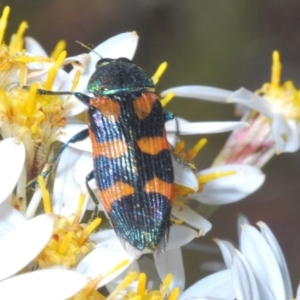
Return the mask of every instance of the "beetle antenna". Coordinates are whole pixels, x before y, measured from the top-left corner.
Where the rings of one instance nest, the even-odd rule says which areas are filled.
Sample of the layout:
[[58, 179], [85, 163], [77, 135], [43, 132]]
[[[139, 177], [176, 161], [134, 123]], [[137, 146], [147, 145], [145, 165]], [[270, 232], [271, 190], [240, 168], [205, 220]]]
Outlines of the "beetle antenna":
[[93, 52], [100, 57], [100, 59], [104, 58], [98, 53], [92, 49], [92, 48], [85, 44], [79, 41], [74, 41], [77, 43], [81, 45], [82, 47], [87, 49]]

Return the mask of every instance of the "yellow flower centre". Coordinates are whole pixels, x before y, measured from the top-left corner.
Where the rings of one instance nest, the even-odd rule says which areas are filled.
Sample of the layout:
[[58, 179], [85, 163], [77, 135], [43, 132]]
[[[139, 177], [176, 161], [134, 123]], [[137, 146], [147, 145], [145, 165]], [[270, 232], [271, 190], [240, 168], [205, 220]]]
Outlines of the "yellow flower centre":
[[274, 51], [272, 56], [273, 60], [271, 78], [271, 83], [265, 83], [262, 88], [257, 91], [257, 93], [265, 98], [270, 104], [274, 113], [282, 113], [286, 118], [296, 120], [300, 120], [300, 90], [297, 89], [292, 81], [287, 81], [281, 84], [280, 82], [281, 72], [282, 66], [280, 60], [280, 55], [278, 51]]

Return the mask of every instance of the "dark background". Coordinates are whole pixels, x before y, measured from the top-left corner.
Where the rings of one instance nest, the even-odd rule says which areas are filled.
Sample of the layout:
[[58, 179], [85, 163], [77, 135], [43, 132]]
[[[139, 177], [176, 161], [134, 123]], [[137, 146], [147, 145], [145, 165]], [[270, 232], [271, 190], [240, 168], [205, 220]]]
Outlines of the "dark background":
[[[242, 86], [254, 90], [270, 79], [271, 52], [275, 49], [280, 51], [283, 64], [283, 80], [292, 79], [299, 87], [300, 57], [300, 5], [300, 1], [222, 0], [87, 0], [83, 1], [65, 0], [37, 1], [9, 1], [2, 3], [3, 7], [8, 4], [12, 9], [6, 36], [7, 43], [11, 34], [16, 31], [19, 23], [23, 20], [27, 20], [30, 27], [26, 34], [37, 39], [45, 48], [50, 53], [58, 40], [64, 38], [68, 44], [68, 55], [74, 55], [85, 51], [74, 40], [96, 45], [114, 35], [122, 32], [136, 30], [140, 37], [138, 49], [134, 61], [152, 75], [159, 64], [166, 59], [170, 66], [157, 87], [159, 91], [172, 86], [187, 84], [203, 84], [234, 90]], [[268, 224], [276, 235], [286, 257], [295, 290], [300, 278], [300, 238], [299, 233], [300, 221], [299, 214], [300, 210], [299, 195], [300, 156], [299, 152], [292, 154], [284, 154], [274, 158], [263, 170], [267, 175], [267, 181], [260, 190], [243, 201], [220, 208], [212, 217], [213, 229], [207, 236], [185, 248], [184, 257], [186, 262], [187, 286], [200, 279], [200, 264], [203, 260], [220, 258], [217, 254], [209, 257], [203, 252], [204, 246], [213, 246], [212, 236], [237, 242], [236, 218], [239, 212], [245, 213], [253, 224], [261, 219]], [[175, 99], [167, 108], [179, 116], [192, 120], [212, 121], [217, 120], [235, 120], [233, 106], [183, 99]], [[199, 155], [197, 165], [201, 168], [207, 168], [224, 143], [226, 134], [209, 135], [209, 144]], [[193, 145], [199, 138], [193, 137], [188, 140], [188, 145]]]

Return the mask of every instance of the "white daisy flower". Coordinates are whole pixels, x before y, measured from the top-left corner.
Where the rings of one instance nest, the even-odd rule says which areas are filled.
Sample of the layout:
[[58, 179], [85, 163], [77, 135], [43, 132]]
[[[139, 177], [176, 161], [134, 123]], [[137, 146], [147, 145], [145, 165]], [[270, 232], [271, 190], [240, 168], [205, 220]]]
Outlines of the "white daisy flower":
[[299, 92], [291, 81], [280, 83], [281, 69], [281, 65], [278, 51], [274, 51], [273, 56], [273, 60], [271, 82], [263, 85], [262, 88], [253, 93], [244, 88], [241, 88], [234, 92], [218, 88], [203, 86], [183, 86], [168, 89], [161, 94], [163, 96], [171, 92], [176, 96], [200, 99], [224, 103], [236, 103], [245, 108], [243, 116], [241, 121], [249, 123], [249, 127], [241, 128], [234, 131], [225, 145], [223, 150], [214, 162], [214, 166], [219, 165], [233, 163], [244, 163], [253, 165], [261, 168], [275, 153], [288, 152], [294, 152], [298, 150], [300, 145], [299, 134]]

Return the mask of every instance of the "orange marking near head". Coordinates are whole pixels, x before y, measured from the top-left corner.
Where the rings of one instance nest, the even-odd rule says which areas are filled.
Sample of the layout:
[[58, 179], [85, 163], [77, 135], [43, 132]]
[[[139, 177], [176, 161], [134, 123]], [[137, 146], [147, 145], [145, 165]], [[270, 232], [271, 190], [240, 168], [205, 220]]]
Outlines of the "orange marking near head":
[[134, 188], [130, 185], [129, 184], [118, 181], [112, 186], [104, 190], [99, 190], [99, 195], [105, 208], [106, 212], [110, 212], [112, 203], [115, 201], [119, 200], [122, 196], [128, 196], [133, 194], [134, 192]]
[[127, 143], [119, 139], [114, 140], [105, 142], [97, 142], [95, 138], [95, 135], [90, 131], [89, 133], [92, 144], [93, 150], [93, 155], [96, 156], [101, 156], [99, 155], [109, 158], [117, 158], [122, 156], [127, 153], [128, 148]]
[[148, 193], [159, 193], [159, 194], [164, 196], [168, 199], [171, 204], [173, 204], [174, 192], [174, 185], [172, 182], [171, 184], [164, 181], [156, 177], [147, 182], [144, 187], [144, 191]]
[[133, 104], [134, 110], [139, 119], [144, 120], [152, 111], [153, 104], [157, 101], [159, 101], [157, 95], [154, 93], [149, 92], [147, 93], [143, 93], [141, 96], [134, 100]]
[[140, 139], [137, 141], [137, 145], [140, 149], [143, 152], [148, 154], [155, 155], [159, 153], [160, 151], [165, 150], [169, 150], [169, 145], [167, 140], [165, 134], [161, 137], [144, 137]]
[[117, 121], [120, 114], [120, 107], [119, 103], [108, 97], [102, 96], [101, 97], [93, 98], [91, 99], [90, 104], [92, 106], [99, 110], [103, 116], [113, 122], [115, 122]]

